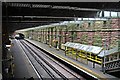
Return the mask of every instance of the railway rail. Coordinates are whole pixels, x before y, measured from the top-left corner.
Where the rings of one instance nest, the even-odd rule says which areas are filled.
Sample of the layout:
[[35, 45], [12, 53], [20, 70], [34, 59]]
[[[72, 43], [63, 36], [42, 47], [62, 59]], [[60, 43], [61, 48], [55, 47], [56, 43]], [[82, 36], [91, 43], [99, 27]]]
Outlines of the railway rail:
[[59, 80], [57, 79], [64, 80], [74, 79], [77, 80], [85, 80], [85, 78], [84, 78], [69, 68], [63, 64], [58, 61], [57, 61], [53, 58], [49, 56], [44, 52], [32, 45], [24, 40], [19, 40], [19, 42], [22, 48], [29, 59], [31, 63], [34, 67], [38, 76], [40, 80], [42, 80], [46, 78], [47, 80], [47, 78], [53, 80]]

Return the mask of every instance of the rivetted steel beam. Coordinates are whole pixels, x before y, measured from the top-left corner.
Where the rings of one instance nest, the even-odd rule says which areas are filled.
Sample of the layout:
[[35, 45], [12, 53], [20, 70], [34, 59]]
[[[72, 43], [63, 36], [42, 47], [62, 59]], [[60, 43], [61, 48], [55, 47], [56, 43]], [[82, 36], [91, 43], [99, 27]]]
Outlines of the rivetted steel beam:
[[[59, 23], [61, 21], [8, 21], [8, 23]], [[3, 20], [3, 22], [4, 22], [4, 21]]]
[[[95, 17], [95, 16], [98, 11], [89, 11], [85, 10], [85, 11], [80, 10], [76, 10], [62, 9], [56, 9], [42, 8], [25, 8], [21, 7], [23, 8], [17, 7], [9, 7], [8, 11], [8, 15], [11, 16], [48, 16], [52, 17], [50, 16], [59, 17]], [[3, 12], [6, 12], [4, 10], [3, 8]], [[2, 15], [5, 16], [5, 14]]]
[[93, 8], [95, 9], [89, 8], [82, 8], [76, 7], [66, 6], [62, 6], [50, 5], [51, 4], [47, 5], [41, 4], [27, 3], [7, 3], [8, 8], [9, 6], [12, 7], [22, 7], [35, 8], [44, 8], [57, 9], [65, 9], [72, 10], [76, 10], [89, 11], [100, 11], [100, 9], [97, 9]]
[[[51, 18], [55, 19], [53, 18], [57, 19], [55, 18], [60, 19], [68, 19], [77, 18], [79, 17], [61, 17], [49, 16], [29, 16], [25, 15], [27, 16], [8, 16], [8, 18], [47, 18], [47, 19]], [[4, 18], [6, 18], [6, 16], [1, 16]]]

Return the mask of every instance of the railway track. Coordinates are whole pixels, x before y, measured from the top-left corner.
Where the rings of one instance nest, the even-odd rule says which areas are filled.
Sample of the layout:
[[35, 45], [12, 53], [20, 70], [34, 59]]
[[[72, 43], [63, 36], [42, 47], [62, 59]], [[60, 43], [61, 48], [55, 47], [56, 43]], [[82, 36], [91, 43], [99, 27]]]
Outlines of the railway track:
[[19, 40], [19, 42], [22, 48], [27, 56], [31, 62], [31, 63], [34, 67], [36, 71], [39, 78], [39, 79], [43, 80], [43, 79], [58, 80], [58, 79], [63, 80], [67, 80], [71, 79], [78, 80], [85, 80], [85, 78], [84, 78], [70, 69], [69, 68], [58, 61], [57, 61], [51, 57], [47, 55], [47, 54], [43, 52], [39, 49], [29, 43], [24, 40]]

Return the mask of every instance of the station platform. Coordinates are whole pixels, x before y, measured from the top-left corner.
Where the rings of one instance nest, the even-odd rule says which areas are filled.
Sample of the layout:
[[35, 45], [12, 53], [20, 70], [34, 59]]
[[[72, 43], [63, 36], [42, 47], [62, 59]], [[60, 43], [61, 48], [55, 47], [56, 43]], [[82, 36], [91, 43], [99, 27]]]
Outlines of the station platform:
[[20, 45], [16, 39], [13, 39], [11, 43], [14, 44], [11, 48], [11, 52], [14, 58], [14, 61], [13, 62], [15, 66], [14, 69], [14, 79], [16, 80], [18, 80], [21, 79], [19, 80], [23, 79], [27, 79], [32, 77], [37, 79], [38, 78], [36, 74], [30, 64], [28, 60], [25, 55], [24, 51], [23, 50], [20, 46]]
[[44, 50], [51, 54], [56, 55], [54, 56], [58, 57], [63, 60], [74, 66], [84, 72], [96, 78], [101, 79], [113, 80], [113, 78], [116, 80], [117, 80], [119, 79], [115, 77], [106, 73], [105, 74], [100, 70], [102, 69], [100, 65], [95, 64], [96, 67], [94, 69], [92, 66], [92, 62], [88, 61], [88, 64], [84, 64], [78, 61], [77, 61], [74, 59], [68, 56], [65, 56], [65, 51], [63, 50], [57, 50], [56, 48], [52, 47], [51, 47], [48, 45], [34, 40], [26, 39], [24, 39], [31, 43]]

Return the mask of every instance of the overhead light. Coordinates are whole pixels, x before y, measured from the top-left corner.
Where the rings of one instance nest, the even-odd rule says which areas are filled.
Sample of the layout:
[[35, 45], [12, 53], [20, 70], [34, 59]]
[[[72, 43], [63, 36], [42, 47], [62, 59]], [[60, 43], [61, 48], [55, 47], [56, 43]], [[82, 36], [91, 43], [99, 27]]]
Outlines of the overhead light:
[[82, 20], [82, 18], [78, 18], [77, 20]]

